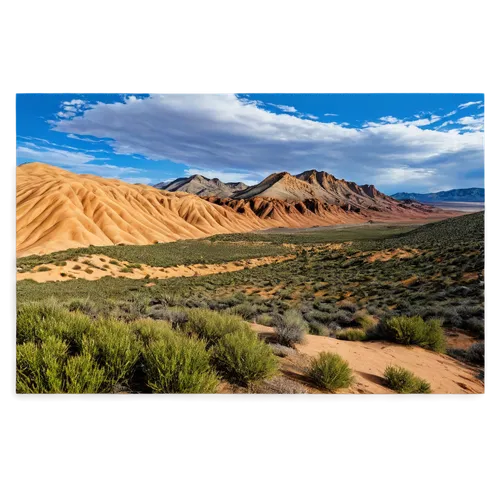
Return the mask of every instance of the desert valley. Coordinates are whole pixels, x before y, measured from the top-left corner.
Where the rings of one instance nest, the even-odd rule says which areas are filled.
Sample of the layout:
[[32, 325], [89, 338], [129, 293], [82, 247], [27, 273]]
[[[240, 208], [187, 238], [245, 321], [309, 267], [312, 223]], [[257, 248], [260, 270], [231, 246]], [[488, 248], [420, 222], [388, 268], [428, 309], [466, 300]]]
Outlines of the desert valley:
[[272, 173], [253, 186], [240, 181], [224, 182], [197, 174], [153, 185], [136, 184], [84, 174], [33, 161], [17, 166], [17, 329], [17, 392], [101, 392], [124, 393], [176, 392], [199, 393], [479, 393], [484, 391], [484, 211], [465, 215], [452, 206], [427, 204], [410, 198], [397, 199], [382, 193], [373, 185], [359, 185], [323, 171], [308, 170], [296, 175], [285, 172]]

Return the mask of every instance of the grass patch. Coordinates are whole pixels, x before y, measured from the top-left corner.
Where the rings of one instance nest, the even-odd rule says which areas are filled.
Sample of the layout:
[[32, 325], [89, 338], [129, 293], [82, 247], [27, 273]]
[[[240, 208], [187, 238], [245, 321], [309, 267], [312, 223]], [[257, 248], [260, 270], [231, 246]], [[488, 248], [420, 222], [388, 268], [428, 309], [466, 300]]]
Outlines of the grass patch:
[[313, 359], [306, 373], [318, 387], [325, 389], [330, 392], [343, 388], [347, 388], [352, 384], [353, 380], [352, 371], [349, 366], [348, 362], [343, 359], [340, 355], [326, 352], [321, 352], [318, 357]]
[[384, 378], [386, 383], [389, 388], [400, 394], [419, 393], [426, 394], [431, 393], [431, 387], [429, 383], [423, 379], [416, 376], [410, 371], [398, 366], [388, 366], [384, 372]]

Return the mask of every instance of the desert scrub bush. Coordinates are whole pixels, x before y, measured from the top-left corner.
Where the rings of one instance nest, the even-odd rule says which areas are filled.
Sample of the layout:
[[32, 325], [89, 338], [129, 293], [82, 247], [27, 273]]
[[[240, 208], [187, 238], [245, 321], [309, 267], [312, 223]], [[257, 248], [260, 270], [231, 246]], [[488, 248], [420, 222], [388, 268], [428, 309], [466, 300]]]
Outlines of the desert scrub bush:
[[65, 378], [65, 392], [74, 394], [93, 393], [98, 393], [105, 382], [105, 370], [98, 367], [95, 361], [89, 353], [86, 353], [81, 355], [70, 357], [67, 362], [64, 368]]
[[280, 344], [287, 346], [292, 347], [297, 343], [303, 342], [305, 334], [307, 333], [309, 329], [308, 325], [300, 313], [294, 309], [289, 309], [282, 315], [275, 316], [275, 330], [277, 335], [277, 339]]
[[435, 319], [424, 321], [422, 317], [418, 316], [394, 316], [383, 320], [376, 334], [383, 338], [394, 342], [408, 345], [413, 344], [438, 352], [444, 352], [446, 347], [446, 341], [440, 321]]
[[355, 341], [363, 341], [367, 339], [367, 335], [365, 331], [360, 329], [349, 328], [351, 329], [347, 329], [340, 331], [336, 332], [336, 338], [340, 340]]
[[170, 322], [173, 328], [179, 328], [188, 321], [188, 316], [187, 311], [181, 308], [177, 307], [170, 308], [165, 306], [158, 304], [153, 306], [148, 314], [149, 317], [155, 320], [162, 320]]
[[351, 384], [353, 380], [352, 372], [347, 361], [344, 360], [340, 355], [326, 352], [321, 352], [318, 357], [314, 358], [308, 367], [307, 374], [316, 385], [331, 392], [343, 388], [348, 388]]
[[485, 346], [484, 342], [478, 342], [471, 345], [467, 350], [466, 356], [468, 361], [473, 364], [484, 365], [485, 355]]
[[229, 313], [243, 317], [246, 320], [250, 320], [256, 316], [258, 309], [257, 305], [246, 302], [244, 302], [231, 307], [228, 311]]
[[376, 326], [376, 320], [370, 315], [359, 312], [358, 312], [354, 314], [353, 320], [365, 331], [366, 331]]
[[144, 351], [143, 355], [148, 386], [156, 393], [215, 393], [219, 381], [210, 364], [210, 355], [206, 349], [206, 343], [201, 340], [185, 337], [178, 334], [174, 334], [151, 343]]
[[50, 268], [46, 266], [41, 266], [35, 270], [37, 271], [35, 272], [43, 272], [50, 271]]
[[71, 311], [79, 311], [84, 313], [90, 316], [97, 316], [98, 309], [95, 303], [88, 297], [84, 299], [78, 299], [80, 298], [73, 299], [67, 304], [67, 308]]
[[410, 371], [404, 368], [397, 366], [388, 366], [384, 372], [384, 378], [387, 386], [394, 391], [402, 394], [417, 393], [431, 393], [431, 388], [429, 383], [423, 379], [416, 376]]
[[81, 266], [77, 264], [75, 265], [74, 265], [72, 269], [75, 270], [80, 270], [81, 268]]
[[261, 325], [268, 326], [273, 326], [274, 322], [274, 319], [272, 315], [267, 313], [263, 313], [258, 316], [255, 320], [256, 323]]
[[80, 349], [83, 336], [90, 331], [92, 323], [89, 317], [79, 312], [69, 312], [55, 301], [50, 299], [40, 302], [34, 302], [22, 304], [19, 308], [17, 312], [16, 335], [18, 344], [31, 341], [39, 345], [47, 338], [53, 336], [65, 341], [72, 352], [78, 351]]
[[280, 357], [286, 357], [290, 355], [295, 354], [295, 350], [293, 348], [274, 343], [269, 343], [271, 344], [267, 344], [271, 347], [274, 355]]
[[32, 341], [17, 346], [16, 357], [16, 391], [19, 393], [60, 393], [64, 392], [64, 364], [68, 355], [68, 345], [62, 340], [53, 336], [48, 336], [43, 343], [38, 346]]
[[218, 371], [229, 381], [240, 385], [247, 386], [251, 383], [266, 379], [273, 375], [277, 370], [278, 364], [270, 346], [261, 341], [253, 332], [240, 332], [229, 334], [222, 337], [214, 348], [212, 354], [214, 363]]
[[250, 334], [251, 330], [248, 324], [243, 321], [241, 317], [225, 313], [221, 313], [203, 309], [193, 309], [188, 311], [188, 321], [183, 327], [186, 332], [194, 334], [207, 341], [208, 345], [211, 346], [215, 344], [226, 335], [239, 332]]
[[98, 364], [105, 369], [106, 377], [106, 382], [110, 388], [119, 383], [127, 383], [134, 370], [140, 354], [140, 345], [137, 340], [129, 325], [114, 319], [101, 319], [93, 322], [91, 334], [92, 346], [91, 352], [97, 360]]
[[310, 321], [308, 322], [309, 328], [309, 333], [313, 335], [322, 336], [329, 336], [330, 332], [328, 328], [328, 327], [321, 323], [316, 321]]
[[130, 327], [132, 331], [137, 337], [140, 342], [146, 346], [160, 340], [169, 340], [172, 336], [177, 335], [174, 331], [170, 323], [166, 321], [156, 320], [151, 319], [143, 319], [137, 320], [130, 324]]

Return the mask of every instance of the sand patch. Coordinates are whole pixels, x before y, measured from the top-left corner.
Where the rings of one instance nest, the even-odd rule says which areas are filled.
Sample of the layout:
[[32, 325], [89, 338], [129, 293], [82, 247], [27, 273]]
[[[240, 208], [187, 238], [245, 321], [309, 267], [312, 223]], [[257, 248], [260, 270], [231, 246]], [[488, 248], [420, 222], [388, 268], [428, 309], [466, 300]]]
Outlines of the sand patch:
[[476, 272], [470, 272], [468, 273], [464, 273], [462, 276], [462, 280], [466, 282], [474, 281], [479, 279], [479, 274]]
[[385, 262], [390, 260], [394, 258], [403, 259], [409, 259], [414, 257], [420, 254], [419, 250], [415, 249], [408, 250], [400, 249], [396, 249], [392, 250], [386, 250], [380, 251], [370, 255], [366, 260], [371, 263], [377, 261]]
[[[360, 342], [342, 341], [326, 337], [306, 335], [305, 343], [297, 346], [298, 357], [285, 358], [281, 362], [284, 375], [305, 382], [304, 371], [310, 358], [316, 356], [321, 352], [330, 352], [337, 353], [348, 361], [354, 373], [355, 381], [349, 389], [339, 392], [379, 394], [394, 392], [383, 385], [383, 372], [388, 365], [399, 365], [411, 371], [429, 382], [433, 393], [455, 394], [460, 393], [484, 393], [484, 385], [476, 376], [477, 370], [448, 356], [440, 354], [415, 346], [405, 346], [384, 342]], [[273, 339], [274, 335], [273, 328], [255, 324], [251, 324], [252, 328], [262, 336]]]
[[[137, 265], [124, 261], [118, 261], [104, 255], [93, 255], [89, 257], [79, 257], [74, 260], [68, 260], [64, 266], [59, 266], [55, 264], [46, 264], [36, 267], [31, 271], [17, 274], [17, 281], [31, 279], [38, 282], [61, 281], [66, 281], [79, 278], [89, 280], [97, 280], [106, 276], [136, 279], [165, 279], [177, 277], [188, 277], [239, 271], [241, 270], [295, 259], [295, 255], [273, 256], [240, 260], [219, 264], [203, 264], [183, 265], [171, 267], [155, 267], [142, 264], [138, 267], [129, 267]], [[47, 268], [49, 269], [40, 271], [40, 268]]]

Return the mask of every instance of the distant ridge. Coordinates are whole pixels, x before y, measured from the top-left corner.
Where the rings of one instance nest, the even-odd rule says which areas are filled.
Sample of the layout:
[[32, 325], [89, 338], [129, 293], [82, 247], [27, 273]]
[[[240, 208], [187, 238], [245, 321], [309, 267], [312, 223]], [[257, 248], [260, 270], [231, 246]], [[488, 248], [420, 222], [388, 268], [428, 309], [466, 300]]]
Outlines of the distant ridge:
[[415, 193], [399, 192], [392, 195], [393, 198], [400, 200], [409, 199], [418, 201], [423, 203], [442, 202], [485, 202], [485, 192], [484, 188], [467, 188], [465, 189], [455, 189], [433, 193]]
[[212, 196], [229, 197], [238, 191], [245, 190], [248, 186], [241, 182], [237, 182], [225, 183], [216, 178], [212, 179], [207, 178], [198, 174], [190, 177], [181, 178], [165, 183], [164, 182], [154, 185], [155, 188], [167, 191], [174, 192], [180, 191], [198, 195], [199, 196]]

